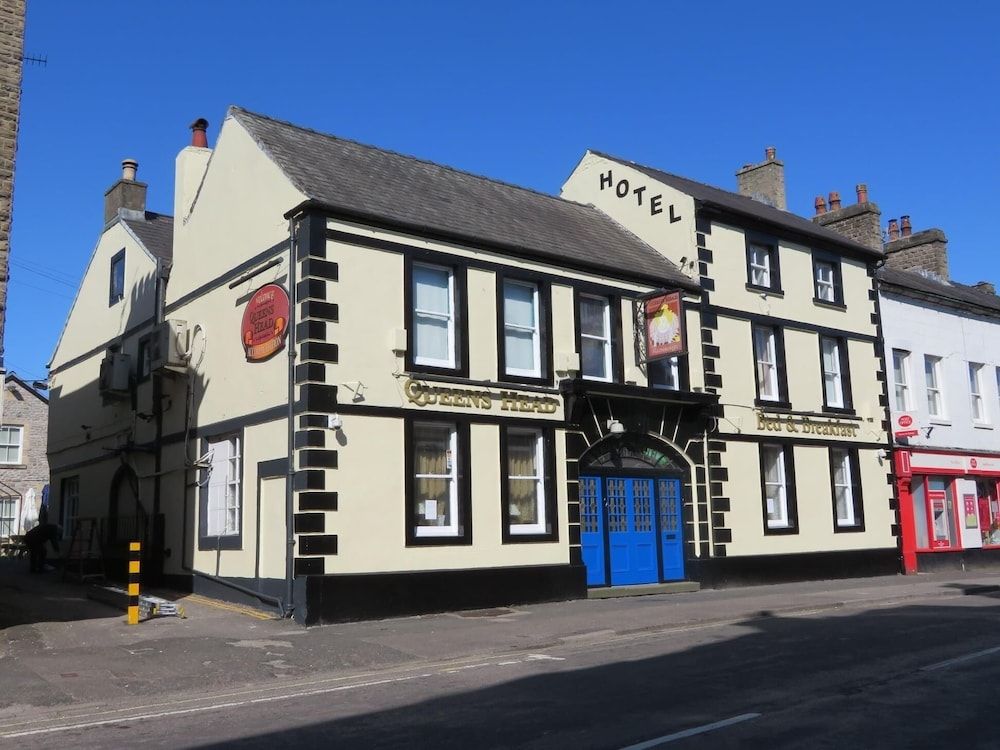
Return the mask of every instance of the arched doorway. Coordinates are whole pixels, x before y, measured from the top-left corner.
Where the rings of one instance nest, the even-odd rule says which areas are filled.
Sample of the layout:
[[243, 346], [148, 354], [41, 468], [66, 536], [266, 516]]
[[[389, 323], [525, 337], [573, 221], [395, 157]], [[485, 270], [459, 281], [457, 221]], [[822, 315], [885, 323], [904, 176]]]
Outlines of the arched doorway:
[[609, 436], [593, 446], [581, 457], [579, 485], [582, 556], [587, 569], [588, 586], [636, 585], [684, 579], [682, 480], [686, 472], [683, 459], [672, 457], [675, 450], [662, 440], [635, 432]]
[[121, 464], [112, 479], [110, 488], [107, 527], [105, 534], [105, 544], [112, 545], [143, 538], [135, 535], [145, 532], [146, 513], [138, 497], [138, 479], [134, 471], [129, 465]]

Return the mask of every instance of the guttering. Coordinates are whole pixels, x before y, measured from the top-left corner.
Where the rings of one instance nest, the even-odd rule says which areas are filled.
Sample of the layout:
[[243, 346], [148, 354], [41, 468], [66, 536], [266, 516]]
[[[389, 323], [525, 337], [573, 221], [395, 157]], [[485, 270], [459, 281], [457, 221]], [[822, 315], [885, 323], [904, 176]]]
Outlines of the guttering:
[[476, 247], [527, 260], [544, 261], [565, 268], [633, 282], [652, 285], [656, 288], [663, 287], [666, 281], [671, 286], [681, 287], [698, 295], [702, 290], [698, 283], [685, 277], [681, 270], [675, 268], [676, 274], [684, 279], [676, 279], [585, 263], [571, 260], [557, 254], [510, 244], [486, 240], [470, 235], [447, 231], [421, 224], [390, 219], [382, 215], [345, 209], [313, 199], [307, 199], [283, 215], [286, 219], [308, 211], [318, 211], [330, 217], [365, 223], [392, 230], [403, 231], [430, 239]]

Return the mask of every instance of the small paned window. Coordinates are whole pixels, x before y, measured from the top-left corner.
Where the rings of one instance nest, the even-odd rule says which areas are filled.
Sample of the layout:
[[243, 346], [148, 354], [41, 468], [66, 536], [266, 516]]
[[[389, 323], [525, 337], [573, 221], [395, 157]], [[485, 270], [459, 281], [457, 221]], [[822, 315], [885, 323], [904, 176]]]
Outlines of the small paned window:
[[0, 538], [4, 538], [9, 537], [18, 533], [18, 498], [13, 496], [2, 496], [0, 499]]
[[109, 305], [113, 305], [119, 301], [124, 300], [125, 282], [125, 250], [121, 249], [111, 260], [110, 269], [109, 298]]
[[840, 530], [860, 529], [863, 525], [863, 517], [861, 503], [861, 488], [859, 478], [858, 460], [856, 451], [847, 449], [830, 448], [831, 481], [834, 507], [835, 529]]
[[460, 514], [458, 479], [458, 445], [457, 428], [453, 423], [415, 423], [413, 429], [414, 482], [413, 503], [414, 535], [418, 537], [459, 537], [462, 533], [462, 520]]
[[541, 342], [539, 288], [537, 284], [523, 281], [505, 280], [503, 286], [503, 302], [504, 358], [506, 374], [516, 376], [541, 377]]
[[613, 378], [610, 301], [606, 298], [580, 294], [579, 303], [579, 318], [581, 353], [581, 373], [584, 378], [611, 382]]
[[924, 360], [926, 393], [929, 416], [942, 419], [946, 416], [942, 385], [942, 358], [934, 355], [925, 355]]
[[981, 374], [984, 366], [980, 363], [974, 363], [970, 362], [968, 365], [968, 372], [970, 395], [970, 403], [973, 421], [983, 425], [988, 422], [985, 405], [982, 394], [983, 387]]
[[912, 410], [912, 400], [910, 388], [910, 377], [909, 366], [910, 352], [893, 348], [892, 353], [893, 379], [896, 411], [905, 412]]
[[543, 431], [535, 429], [509, 428], [506, 437], [507, 510], [510, 535], [535, 535], [548, 533], [546, 509], [545, 464]]
[[19, 426], [4, 426], [0, 428], [0, 464], [18, 465], [23, 463], [22, 458], [22, 446], [23, 428]]
[[813, 261], [814, 297], [815, 301], [838, 305], [843, 305], [844, 300], [843, 291], [841, 263], [839, 259], [834, 256], [813, 252]]
[[776, 287], [775, 261], [776, 251], [774, 247], [760, 244], [751, 243], [748, 247], [747, 255], [748, 259], [748, 283], [752, 286], [770, 289]]
[[434, 367], [453, 368], [457, 367], [455, 317], [455, 277], [453, 269], [414, 263], [412, 272], [413, 328], [412, 357], [414, 364]]

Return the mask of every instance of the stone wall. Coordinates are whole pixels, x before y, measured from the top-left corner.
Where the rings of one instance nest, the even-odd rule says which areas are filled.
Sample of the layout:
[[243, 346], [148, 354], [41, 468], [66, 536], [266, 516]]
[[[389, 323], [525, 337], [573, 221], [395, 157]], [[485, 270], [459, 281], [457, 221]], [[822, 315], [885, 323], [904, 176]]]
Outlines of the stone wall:
[[885, 246], [887, 257], [887, 265], [898, 270], [925, 270], [936, 274], [939, 278], [947, 280], [949, 276], [947, 249], [947, 238], [941, 229], [928, 229], [890, 241]]
[[0, 0], [0, 365], [2, 367], [3, 339], [6, 317], [9, 270], [10, 235], [12, 216], [14, 169], [17, 141], [21, 89], [25, 11], [25, 0]]
[[866, 201], [823, 213], [812, 218], [815, 223], [837, 232], [854, 241], [879, 251], [883, 250], [883, 243], [880, 222], [880, 211], [876, 203]]
[[21, 462], [17, 464], [0, 464], [0, 495], [7, 496], [13, 491], [26, 498], [29, 489], [35, 489], [35, 515], [41, 500], [43, 487], [49, 482], [49, 469], [47, 454], [48, 403], [33, 391], [8, 375], [3, 392], [3, 426], [22, 426], [22, 439]]

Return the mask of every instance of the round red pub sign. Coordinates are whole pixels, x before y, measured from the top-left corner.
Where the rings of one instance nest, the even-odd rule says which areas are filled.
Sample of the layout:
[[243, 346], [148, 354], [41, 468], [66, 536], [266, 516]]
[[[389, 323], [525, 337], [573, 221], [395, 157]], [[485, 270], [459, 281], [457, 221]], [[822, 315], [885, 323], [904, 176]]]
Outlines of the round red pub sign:
[[289, 297], [284, 288], [276, 284], [267, 284], [256, 291], [248, 302], [243, 315], [241, 329], [242, 340], [247, 360], [253, 362], [265, 360], [283, 348], [288, 329], [289, 315]]

